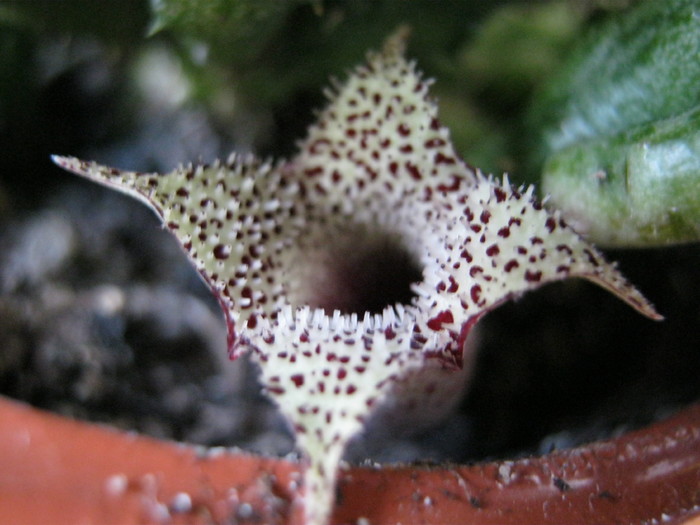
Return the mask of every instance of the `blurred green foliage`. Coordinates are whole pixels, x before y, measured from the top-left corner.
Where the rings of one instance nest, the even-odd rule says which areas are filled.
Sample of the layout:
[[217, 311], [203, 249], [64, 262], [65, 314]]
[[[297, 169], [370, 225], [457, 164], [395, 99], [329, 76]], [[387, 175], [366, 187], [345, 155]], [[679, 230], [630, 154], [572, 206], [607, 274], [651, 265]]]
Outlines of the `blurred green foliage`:
[[[653, 3], [692, 9], [698, 1], [572, 0], [440, 0], [126, 0], [122, 2], [95, 2], [91, 0], [0, 1], [0, 145], [28, 157], [36, 137], [55, 151], [79, 151], [77, 136], [90, 137], [92, 148], [117, 136], [126, 136], [143, 115], [139, 76], [161, 74], [150, 65], [160, 56], [171, 70], [152, 90], [171, 89], [186, 94], [179, 100], [163, 92], [162, 100], [176, 100], [182, 108], [204, 107], [230, 148], [253, 149], [261, 155], [290, 155], [313, 117], [312, 110], [325, 104], [321, 92], [330, 77], [343, 78], [348, 69], [361, 62], [367, 49], [375, 49], [399, 26], [408, 25], [412, 32], [408, 53], [436, 83], [432, 91], [439, 100], [441, 118], [451, 132], [458, 150], [469, 163], [491, 173], [509, 172], [512, 179], [539, 182], [545, 160], [567, 146], [581, 148], [584, 140], [602, 141], [596, 148], [619, 142], [630, 126], [673, 117], [693, 105], [698, 64], [694, 48], [655, 62], [651, 50], [682, 41], [676, 34], [696, 27], [670, 15], [652, 17], [641, 14]], [[575, 198], [581, 186], [578, 168], [561, 157], [548, 163], [544, 192], [564, 191]], [[620, 97], [640, 68], [629, 68], [629, 63], [648, 63], [662, 96]], [[594, 240], [607, 240], [604, 229], [617, 231], [630, 208], [617, 209], [617, 218], [593, 229]], [[613, 210], [620, 204], [619, 187], [613, 192], [589, 193], [594, 202]], [[556, 134], [579, 117], [591, 130], [588, 136]], [[63, 102], [60, 86], [67, 81], [80, 83], [79, 98]], [[658, 228], [646, 243], [665, 242], [679, 238], [667, 228]], [[110, 89], [95, 84], [95, 63], [105, 66]], [[693, 217], [684, 227], [684, 238], [695, 238]], [[641, 243], [629, 236], [614, 241], [620, 245]], [[604, 86], [617, 86], [615, 97], [604, 91]], [[610, 11], [621, 11], [616, 21], [608, 22]], [[698, 41], [694, 36], [684, 39], [686, 47]], [[528, 110], [533, 93], [538, 93], [532, 110]], [[671, 36], [653, 40], [652, 32]], [[104, 107], [116, 100], [120, 109]], [[557, 196], [556, 203], [566, 208], [566, 202]], [[25, 161], [24, 170], [30, 169], [33, 161]]]

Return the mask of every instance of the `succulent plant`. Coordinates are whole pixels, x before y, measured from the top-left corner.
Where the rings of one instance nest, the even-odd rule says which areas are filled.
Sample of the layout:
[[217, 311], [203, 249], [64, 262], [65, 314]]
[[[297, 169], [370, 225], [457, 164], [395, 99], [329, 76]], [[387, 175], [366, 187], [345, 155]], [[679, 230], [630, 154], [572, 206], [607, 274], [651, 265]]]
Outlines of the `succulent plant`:
[[229, 352], [233, 358], [250, 351], [260, 366], [262, 384], [292, 426], [306, 466], [302, 504], [306, 524], [326, 524], [332, 508], [336, 476], [346, 444], [374, 418], [420, 424], [453, 406], [464, 386], [465, 343], [478, 318], [501, 303], [554, 280], [581, 276], [607, 288], [651, 319], [661, 318], [650, 305], [597, 250], [568, 226], [558, 213], [545, 210], [533, 195], [533, 188], [519, 188], [470, 168], [454, 151], [448, 132], [437, 120], [437, 106], [428, 96], [429, 83], [403, 55], [404, 35], [400, 33], [388, 40], [382, 52], [369, 54], [367, 62], [329, 92], [329, 102], [292, 159], [271, 163], [236, 155], [212, 165], [182, 167], [164, 175], [123, 171], [68, 157], [53, 157], [58, 166], [140, 199], [152, 208], [183, 247], [219, 301], [227, 319]]

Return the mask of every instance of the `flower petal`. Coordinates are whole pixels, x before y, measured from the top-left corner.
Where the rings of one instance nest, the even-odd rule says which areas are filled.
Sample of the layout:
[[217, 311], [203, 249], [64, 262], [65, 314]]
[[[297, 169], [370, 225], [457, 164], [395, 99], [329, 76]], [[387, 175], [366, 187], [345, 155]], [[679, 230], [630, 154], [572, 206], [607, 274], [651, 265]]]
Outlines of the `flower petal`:
[[317, 123], [310, 127], [307, 138], [300, 145], [300, 152], [291, 163], [294, 170], [302, 172], [313, 182], [314, 191], [322, 193], [328, 206], [340, 205], [341, 209], [354, 213], [367, 203], [371, 206], [378, 200], [386, 207], [400, 202], [407, 197], [415, 198], [454, 184], [459, 180], [476, 182], [475, 173], [462, 162], [450, 141], [449, 131], [438, 122], [438, 106], [428, 97], [428, 89], [432, 81], [424, 79], [413, 63], [403, 57], [405, 35], [400, 32], [386, 42], [382, 53], [369, 53], [367, 64], [357, 68], [345, 84], [328, 93], [331, 103], [319, 116]]

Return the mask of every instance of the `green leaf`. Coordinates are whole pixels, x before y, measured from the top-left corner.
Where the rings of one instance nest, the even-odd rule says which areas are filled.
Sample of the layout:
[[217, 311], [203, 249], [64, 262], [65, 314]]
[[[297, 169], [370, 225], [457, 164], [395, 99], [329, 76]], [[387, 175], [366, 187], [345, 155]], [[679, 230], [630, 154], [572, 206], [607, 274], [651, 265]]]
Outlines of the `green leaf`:
[[698, 127], [697, 109], [700, 104], [700, 18], [696, 15], [700, 5], [698, 0], [680, 0], [672, 2], [645, 2], [591, 31], [563, 69], [533, 104], [530, 120], [539, 140], [532, 152], [533, 163], [542, 166], [542, 190], [552, 196], [552, 204], [561, 209], [598, 243], [620, 246], [647, 246], [688, 241], [700, 239], [700, 161], [698, 157]]

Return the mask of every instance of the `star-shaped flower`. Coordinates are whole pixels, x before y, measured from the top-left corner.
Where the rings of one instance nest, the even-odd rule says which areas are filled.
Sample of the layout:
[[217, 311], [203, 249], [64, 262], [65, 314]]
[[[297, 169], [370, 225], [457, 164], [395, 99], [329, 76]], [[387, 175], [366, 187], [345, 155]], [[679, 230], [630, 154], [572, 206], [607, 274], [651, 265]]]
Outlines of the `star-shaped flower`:
[[381, 53], [368, 55], [368, 62], [329, 95], [331, 100], [293, 159], [272, 164], [233, 155], [223, 164], [183, 167], [165, 175], [125, 172], [72, 158], [54, 157], [58, 165], [135, 197], [150, 205], [179, 241], [218, 298], [227, 319], [231, 357], [250, 350], [260, 365], [262, 383], [292, 425], [306, 464], [304, 503], [306, 524], [325, 524], [332, 508], [336, 474], [346, 445], [379, 409], [403, 416], [430, 414], [454, 403], [465, 379], [458, 371], [463, 363], [465, 342], [474, 323], [486, 312], [507, 300], [552, 280], [583, 276], [609, 289], [644, 314], [659, 319], [652, 306], [592, 247], [567, 226], [558, 213], [545, 210], [533, 197], [533, 188], [524, 189], [480, 175], [459, 158], [437, 118], [437, 107], [428, 97], [429, 82], [404, 58], [402, 37], [390, 39]]

